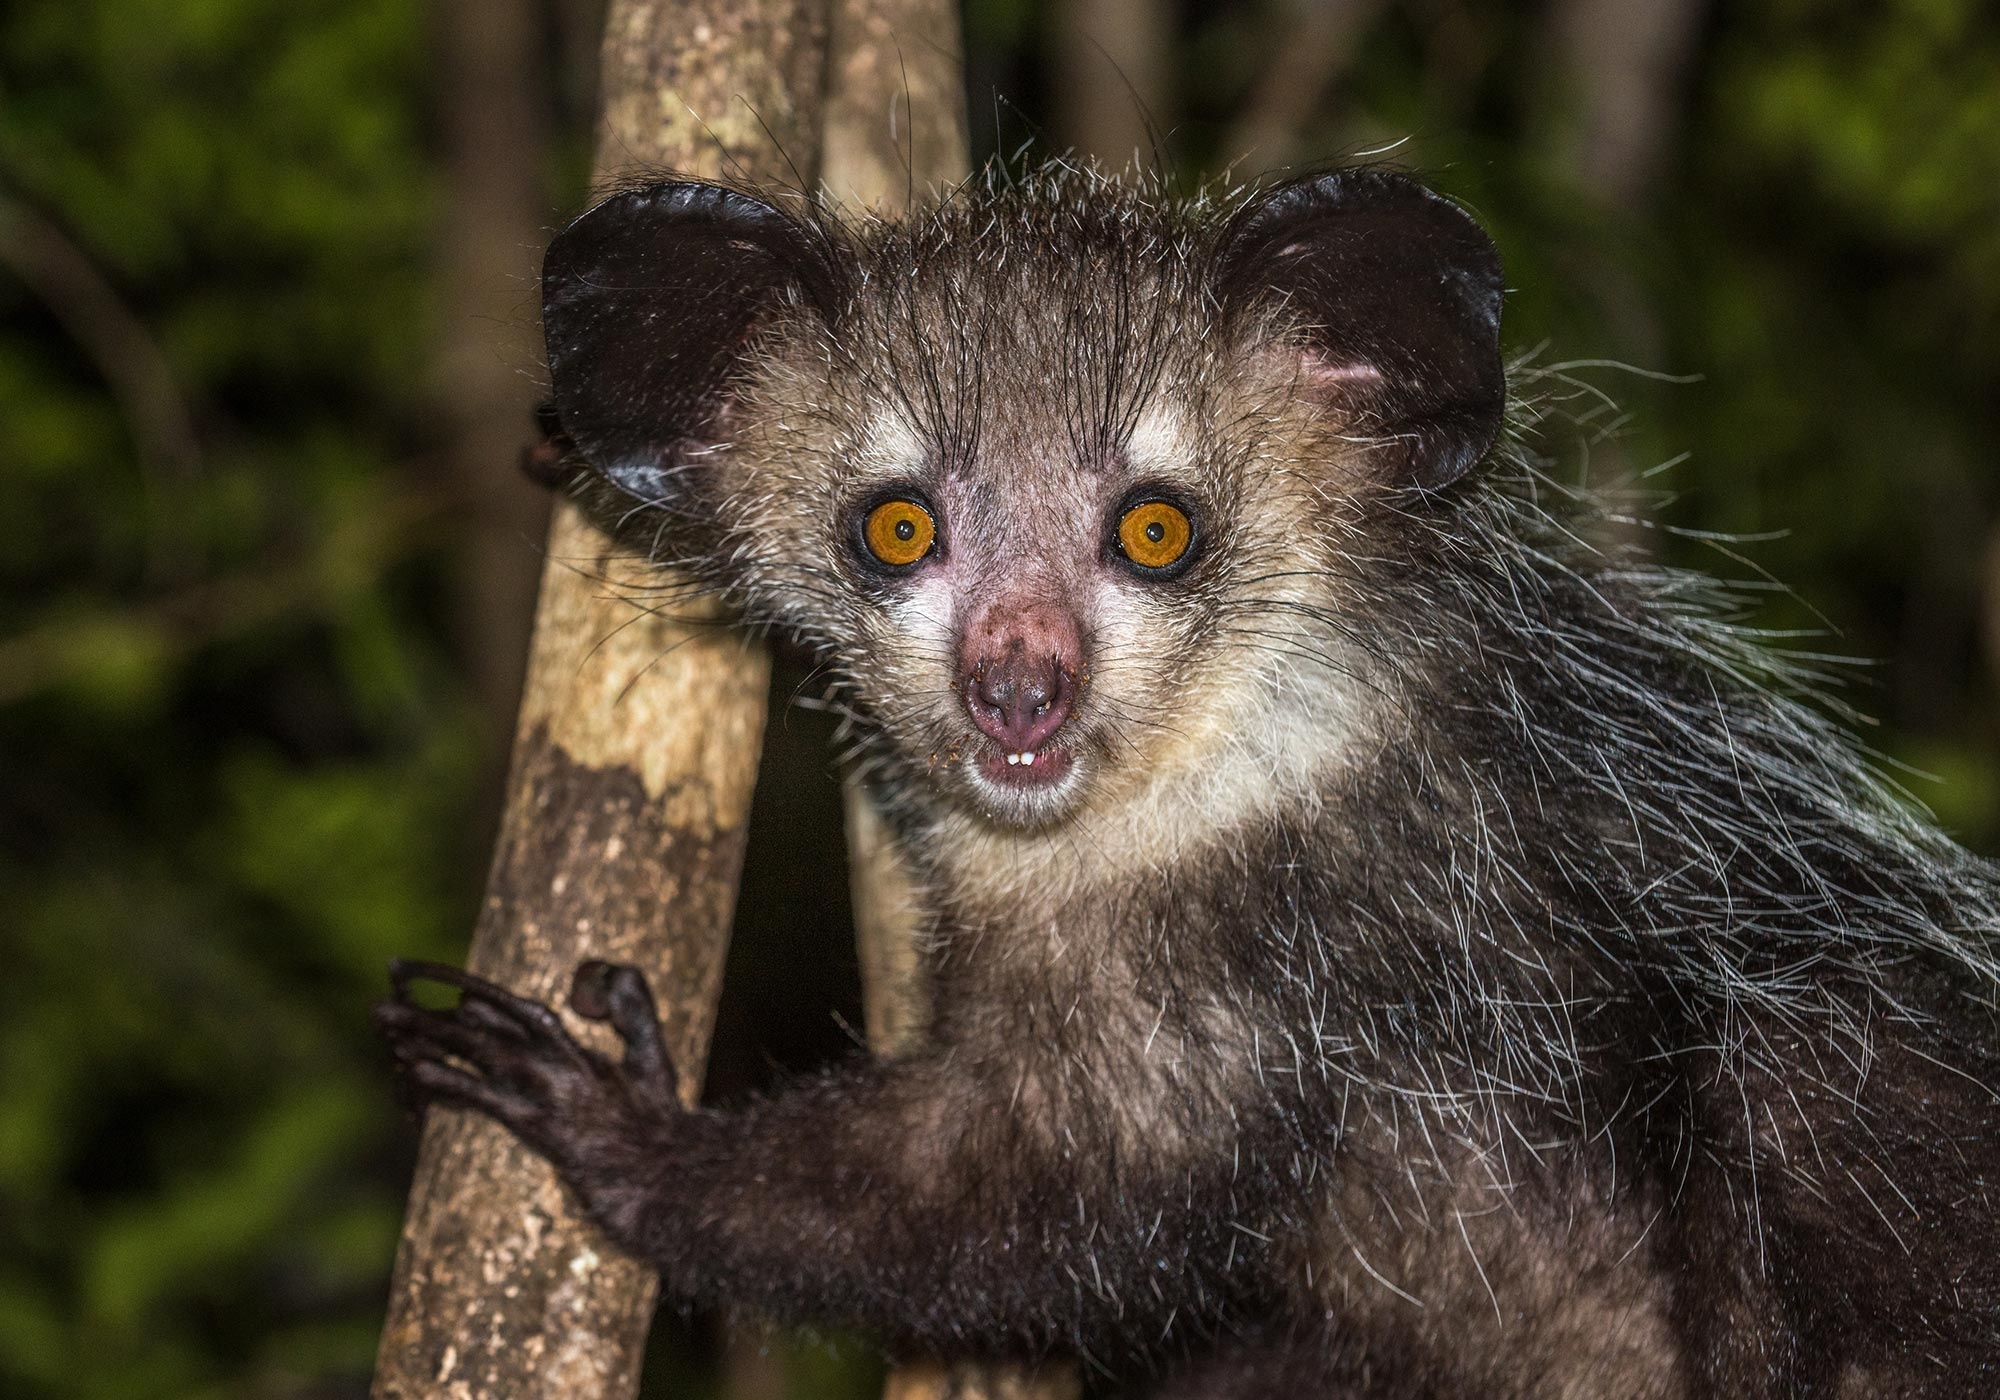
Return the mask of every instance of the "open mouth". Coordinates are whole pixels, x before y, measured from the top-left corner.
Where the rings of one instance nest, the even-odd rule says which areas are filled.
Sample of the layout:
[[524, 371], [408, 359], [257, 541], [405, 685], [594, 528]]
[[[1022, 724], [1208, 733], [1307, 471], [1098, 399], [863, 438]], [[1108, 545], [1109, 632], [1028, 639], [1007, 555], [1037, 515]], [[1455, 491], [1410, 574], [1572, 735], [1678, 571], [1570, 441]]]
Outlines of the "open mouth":
[[989, 745], [976, 760], [980, 775], [996, 786], [1019, 791], [1047, 790], [1059, 784], [1071, 771], [1073, 759], [1069, 750], [1060, 744], [1047, 744], [1038, 750], [1008, 751]]

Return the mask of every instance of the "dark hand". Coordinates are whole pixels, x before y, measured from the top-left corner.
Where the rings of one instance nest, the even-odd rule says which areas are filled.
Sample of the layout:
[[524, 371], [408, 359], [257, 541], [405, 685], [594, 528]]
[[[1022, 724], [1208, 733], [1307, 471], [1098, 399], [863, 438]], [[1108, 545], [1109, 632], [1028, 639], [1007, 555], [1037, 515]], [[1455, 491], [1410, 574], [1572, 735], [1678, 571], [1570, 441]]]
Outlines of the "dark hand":
[[[609, 1023], [625, 1045], [619, 1062], [577, 1043], [554, 1010], [461, 970], [436, 963], [398, 960], [390, 965], [394, 998], [375, 1007], [374, 1014], [408, 1086], [419, 1099], [479, 1110], [496, 1119], [556, 1166], [594, 1216], [615, 1212], [615, 1183], [642, 1167], [649, 1148], [668, 1136], [683, 1112], [676, 1096], [676, 1075], [663, 1044], [655, 1007], [642, 973], [629, 966], [590, 961], [579, 965], [571, 986], [570, 1005], [580, 1016]], [[422, 979], [458, 987], [462, 998], [452, 1010], [427, 1010], [409, 1001], [409, 985]], [[617, 1231], [628, 1222], [604, 1220]]]

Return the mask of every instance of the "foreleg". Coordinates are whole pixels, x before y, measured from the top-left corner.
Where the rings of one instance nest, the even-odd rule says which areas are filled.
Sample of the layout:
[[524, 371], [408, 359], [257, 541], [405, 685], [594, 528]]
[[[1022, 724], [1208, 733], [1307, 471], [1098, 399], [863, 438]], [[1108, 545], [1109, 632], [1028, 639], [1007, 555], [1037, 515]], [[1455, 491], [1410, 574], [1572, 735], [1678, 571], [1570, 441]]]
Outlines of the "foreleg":
[[[592, 1218], [619, 1244], [660, 1267], [665, 1292], [682, 1300], [743, 1303], [780, 1318], [860, 1324], [896, 1343], [1003, 1354], [1034, 1354], [1056, 1346], [1148, 1350], [1175, 1321], [1198, 1321], [1259, 1288], [1263, 1248], [1242, 1153], [1197, 1158], [1110, 1142], [1080, 1109], [1053, 1133], [1025, 1125], [1007, 1096], [1007, 1083], [964, 1056], [891, 1063], [860, 1061], [737, 1111], [683, 1110], [644, 979], [634, 969], [587, 962], [571, 989], [574, 1010], [612, 1025], [627, 1047], [620, 1062], [577, 1044], [554, 1011], [459, 971], [428, 964], [398, 965], [395, 997], [376, 1013], [412, 1088], [426, 1098], [491, 1114], [553, 1163]], [[407, 1000], [407, 986], [419, 977], [450, 983], [463, 993], [456, 1010], [426, 1011]]]

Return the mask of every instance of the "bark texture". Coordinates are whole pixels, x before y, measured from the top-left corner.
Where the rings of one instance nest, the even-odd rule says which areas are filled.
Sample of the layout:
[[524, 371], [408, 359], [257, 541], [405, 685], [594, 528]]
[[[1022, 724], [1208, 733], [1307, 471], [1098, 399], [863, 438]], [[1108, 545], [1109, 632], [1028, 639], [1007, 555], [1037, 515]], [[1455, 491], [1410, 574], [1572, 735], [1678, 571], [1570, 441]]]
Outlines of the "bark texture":
[[823, 177], [829, 193], [841, 201], [898, 213], [934, 187], [956, 183], [970, 173], [962, 49], [956, 4], [932, 0], [831, 0], [832, 29], [824, 124]]
[[[677, 603], [669, 617], [651, 609], [663, 582], [564, 502], [552, 522], [500, 839], [469, 962], [476, 971], [531, 995], [561, 1003], [574, 964], [591, 956], [636, 962], [652, 977], [686, 1093], [698, 1091], [734, 902], [765, 713], [769, 655], [717, 617]], [[652, 1271], [611, 1251], [571, 1209], [551, 1170], [486, 1119], [442, 1109], [429, 1114], [392, 1285], [373, 1394], [384, 1399], [539, 1397], [598, 1400], [632, 1396], [655, 1294]], [[598, 174], [608, 180], [663, 168], [777, 184], [814, 180], [826, 26], [818, 0], [615, 0], [607, 17]], [[600, 1037], [600, 1028], [572, 1022], [579, 1034]]]

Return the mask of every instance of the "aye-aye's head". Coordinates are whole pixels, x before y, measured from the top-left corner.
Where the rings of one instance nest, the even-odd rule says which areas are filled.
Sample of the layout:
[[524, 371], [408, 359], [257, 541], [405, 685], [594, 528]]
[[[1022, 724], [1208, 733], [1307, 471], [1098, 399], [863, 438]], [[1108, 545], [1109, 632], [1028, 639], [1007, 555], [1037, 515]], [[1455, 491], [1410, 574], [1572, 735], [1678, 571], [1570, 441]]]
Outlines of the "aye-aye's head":
[[1332, 602], [1363, 511], [1449, 485], [1487, 453], [1501, 424], [1500, 270], [1493, 246], [1467, 213], [1399, 173], [1359, 168], [1305, 178], [1226, 203], [1157, 201], [1088, 173], [1058, 172], [1015, 186], [963, 191], [910, 222], [848, 229], [719, 185], [666, 182], [613, 195], [557, 236], [544, 263], [545, 322], [555, 403], [563, 428], [595, 472], [626, 493], [662, 562], [682, 565], [819, 649], [853, 707], [879, 727], [883, 757], [940, 811], [996, 830], [1048, 829], [1139, 803], [1221, 810], [1248, 780], [1264, 788], [1337, 748], [1342, 726], [1361, 729], [1369, 690]]

